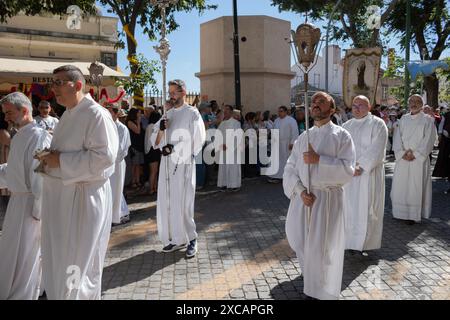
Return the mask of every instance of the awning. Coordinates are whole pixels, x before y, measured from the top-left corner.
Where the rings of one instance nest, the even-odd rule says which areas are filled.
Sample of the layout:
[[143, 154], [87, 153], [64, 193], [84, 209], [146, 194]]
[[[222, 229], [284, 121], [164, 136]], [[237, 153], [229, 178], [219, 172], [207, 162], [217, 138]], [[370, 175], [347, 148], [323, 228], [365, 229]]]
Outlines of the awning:
[[[73, 65], [79, 68], [88, 79], [89, 75], [89, 71], [88, 69], [92, 62], [66, 61], [54, 61], [33, 59], [0, 57], [0, 84], [4, 82], [22, 83], [47, 82], [52, 76], [53, 70], [63, 65]], [[100, 63], [104, 68], [102, 86], [109, 85], [113, 85], [115, 81], [115, 78], [123, 78], [128, 76], [111, 68], [101, 63]]]

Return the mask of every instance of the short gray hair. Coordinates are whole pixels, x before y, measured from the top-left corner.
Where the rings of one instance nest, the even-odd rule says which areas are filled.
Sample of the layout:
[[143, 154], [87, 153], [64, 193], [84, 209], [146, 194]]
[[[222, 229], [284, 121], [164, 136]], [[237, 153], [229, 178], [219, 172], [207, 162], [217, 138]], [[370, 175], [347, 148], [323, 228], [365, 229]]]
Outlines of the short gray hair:
[[49, 102], [45, 100], [42, 100], [39, 102], [39, 106], [51, 107], [51, 104]]
[[418, 94], [415, 94], [411, 95], [408, 99], [408, 105], [410, 101], [412, 98], [419, 98], [421, 100], [422, 104], [423, 107], [424, 103], [422, 96]]
[[171, 86], [177, 86], [179, 90], [182, 90], [187, 91], [185, 82], [184, 81], [179, 79], [177, 79], [169, 81], [168, 85]]
[[23, 108], [27, 108], [30, 114], [31, 115], [33, 111], [32, 104], [28, 97], [24, 94], [21, 92], [14, 92], [7, 95], [0, 100], [0, 106], [2, 106], [6, 103], [8, 103], [14, 105], [19, 111]]
[[367, 102], [368, 107], [371, 107], [371, 105], [370, 101], [366, 96], [362, 95], [357, 95], [357, 96], [353, 98], [353, 102], [358, 99], [358, 100], [362, 100], [366, 102]]

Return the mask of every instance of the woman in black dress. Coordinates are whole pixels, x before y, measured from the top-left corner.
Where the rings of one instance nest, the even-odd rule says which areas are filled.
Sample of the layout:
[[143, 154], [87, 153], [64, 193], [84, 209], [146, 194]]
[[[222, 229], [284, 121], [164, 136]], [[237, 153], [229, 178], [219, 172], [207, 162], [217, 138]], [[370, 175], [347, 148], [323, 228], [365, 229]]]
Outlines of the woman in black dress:
[[[161, 150], [151, 147], [146, 155], [150, 168], [149, 182], [150, 188], [150, 195], [156, 194], [157, 190], [158, 182], [158, 177], [159, 165], [161, 157]], [[157, 111], [153, 111], [149, 118], [149, 123], [147, 129], [146, 136], [149, 137], [154, 125], [158, 122], [161, 116]]]

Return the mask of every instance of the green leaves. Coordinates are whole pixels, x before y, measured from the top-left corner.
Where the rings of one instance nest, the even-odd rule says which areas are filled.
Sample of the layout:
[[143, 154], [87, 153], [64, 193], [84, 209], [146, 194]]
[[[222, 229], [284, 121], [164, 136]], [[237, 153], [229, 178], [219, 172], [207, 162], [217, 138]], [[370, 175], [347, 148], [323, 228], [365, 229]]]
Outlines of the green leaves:
[[381, 17], [385, 12], [389, 13], [392, 9], [390, 5], [393, 2], [399, 2], [399, 0], [342, 0], [338, 5], [338, 0], [327, 1], [317, 0], [272, 0], [272, 5], [278, 6], [280, 11], [292, 11], [300, 13], [308, 13], [308, 16], [314, 20], [328, 21], [328, 18], [337, 4], [336, 11], [331, 18], [332, 20], [330, 36], [332, 40], [350, 40], [354, 47], [360, 48], [365, 47], [372, 47], [381, 45], [381, 41], [378, 30], [370, 30], [367, 25], [368, 19], [368, 7], [374, 5], [381, 7]]
[[42, 12], [48, 12], [54, 14], [59, 14], [64, 15], [69, 5], [77, 5], [86, 14], [95, 14], [95, 0], [72, 0], [68, 2], [56, 0], [23, 0], [19, 1], [15, 0], [0, 0], [0, 22], [7, 22], [7, 20], [21, 12], [25, 13], [27, 15], [36, 15]]
[[[155, 73], [161, 72], [161, 69], [158, 61], [146, 59], [143, 54], [139, 54], [134, 56], [135, 65], [136, 67], [135, 72], [132, 73], [128, 79], [121, 79], [116, 81], [116, 86], [123, 86], [125, 91], [130, 95], [148, 86], [152, 87], [152, 90], [157, 90], [156, 86]], [[126, 68], [130, 69], [131, 67]]]

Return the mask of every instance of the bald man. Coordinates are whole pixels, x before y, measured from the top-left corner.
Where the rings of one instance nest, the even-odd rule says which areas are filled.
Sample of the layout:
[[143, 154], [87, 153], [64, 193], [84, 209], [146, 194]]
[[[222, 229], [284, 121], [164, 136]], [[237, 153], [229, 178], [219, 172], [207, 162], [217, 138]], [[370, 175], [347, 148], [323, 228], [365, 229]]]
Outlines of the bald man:
[[356, 154], [356, 169], [353, 178], [350, 183], [344, 186], [344, 198], [346, 249], [361, 251], [379, 249], [381, 245], [385, 198], [385, 185], [384, 162], [388, 137], [388, 130], [384, 121], [370, 113], [371, 105], [367, 97], [361, 95], [354, 98], [352, 105], [352, 119], [343, 124], [343, 128], [349, 132], [354, 142]]

